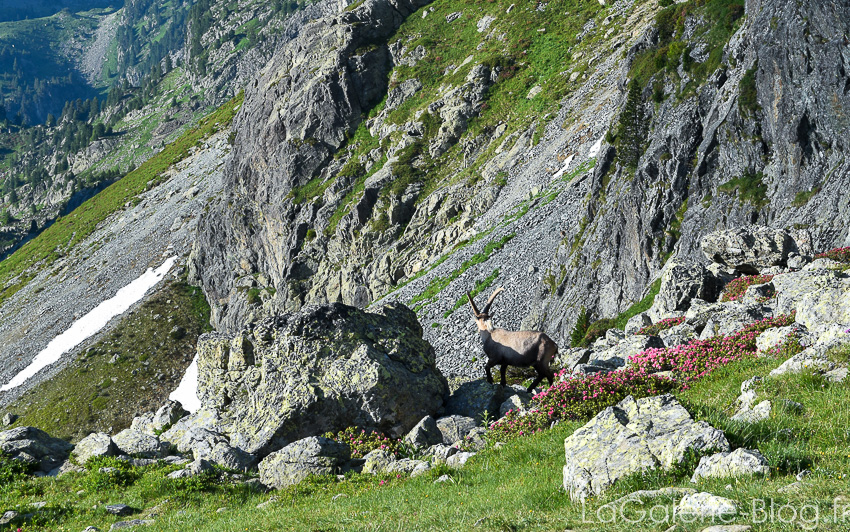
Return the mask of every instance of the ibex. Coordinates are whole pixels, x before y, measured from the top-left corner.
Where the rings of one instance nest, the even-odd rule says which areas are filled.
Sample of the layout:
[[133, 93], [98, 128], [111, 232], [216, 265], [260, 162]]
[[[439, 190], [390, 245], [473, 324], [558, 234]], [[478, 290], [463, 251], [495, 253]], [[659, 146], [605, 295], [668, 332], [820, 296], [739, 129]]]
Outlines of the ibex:
[[558, 347], [545, 333], [536, 331], [509, 331], [502, 329], [493, 329], [491, 321], [490, 308], [495, 298], [504, 288], [499, 287], [492, 294], [481, 312], [477, 308], [470, 293], [467, 294], [483, 344], [484, 351], [488, 358], [485, 370], [487, 381], [492, 384], [493, 380], [491, 372], [492, 367], [501, 364], [501, 385], [506, 387], [506, 370], [509, 365], [520, 367], [528, 367], [533, 366], [537, 372], [537, 377], [528, 389], [529, 393], [546, 377], [551, 387], [554, 377], [554, 373], [550, 367], [551, 362], [558, 352]]

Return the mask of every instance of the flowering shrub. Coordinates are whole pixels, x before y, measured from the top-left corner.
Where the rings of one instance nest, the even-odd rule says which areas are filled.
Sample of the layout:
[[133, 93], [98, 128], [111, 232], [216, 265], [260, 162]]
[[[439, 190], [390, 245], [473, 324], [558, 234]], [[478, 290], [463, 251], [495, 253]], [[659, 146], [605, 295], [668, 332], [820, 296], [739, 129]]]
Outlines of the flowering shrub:
[[651, 348], [631, 357], [630, 362], [646, 372], [672, 370], [686, 382], [706, 376], [713, 370], [718, 367], [757, 353], [756, 337], [762, 332], [770, 328], [790, 325], [795, 321], [792, 314], [765, 319], [748, 325], [733, 335], [715, 337], [705, 340], [695, 340], [690, 343], [670, 348]]
[[[629, 395], [638, 398], [657, 395], [688, 387], [688, 382], [705, 376], [718, 367], [757, 353], [756, 337], [767, 329], [793, 324], [795, 317], [793, 313], [759, 321], [748, 325], [733, 335], [693, 341], [689, 344], [668, 348], [652, 348], [630, 357], [630, 366], [623, 370], [604, 374], [598, 373], [581, 378], [563, 379], [532, 398], [532, 408], [525, 414], [513, 410], [491, 425], [487, 436], [490, 441], [506, 441], [548, 429], [553, 422], [564, 420], [589, 419], [605, 408], [616, 404]], [[775, 347], [769, 354], [792, 356], [802, 350], [797, 331], [792, 331], [784, 342]], [[683, 383], [656, 374], [656, 372], [672, 370]], [[564, 378], [565, 370], [558, 374], [559, 380]]]
[[[670, 379], [661, 376], [651, 375], [640, 369], [629, 368], [624, 370], [605, 374], [599, 373], [580, 378], [560, 380], [550, 387], [532, 398], [532, 409], [525, 414], [512, 410], [499, 420], [491, 425], [488, 437], [491, 441], [506, 441], [546, 429], [554, 422], [567, 419], [589, 419], [605, 408], [614, 405], [629, 395], [637, 398], [661, 394], [675, 389], [678, 385]], [[563, 379], [564, 370], [557, 375]]]
[[763, 284], [769, 282], [773, 279], [774, 275], [755, 275], [751, 276], [746, 276], [735, 279], [727, 284], [722, 294], [721, 301], [735, 301], [743, 297], [749, 287], [754, 285]]
[[815, 259], [826, 258], [840, 262], [846, 263], [850, 263], [850, 247], [845, 247], [843, 248], [837, 248], [830, 250], [826, 252], [815, 255]]
[[637, 335], [649, 335], [653, 336], [664, 330], [669, 329], [682, 323], [686, 320], [683, 315], [682, 317], [670, 318], [662, 320], [654, 324], [644, 327], [637, 331]]
[[351, 458], [361, 458], [373, 450], [380, 449], [388, 452], [394, 455], [398, 455], [400, 450], [401, 441], [392, 439], [382, 434], [372, 431], [367, 432], [365, 429], [358, 429], [354, 427], [350, 427], [335, 434], [331, 432], [325, 433], [323, 436], [339, 443], [345, 443], [351, 448]]

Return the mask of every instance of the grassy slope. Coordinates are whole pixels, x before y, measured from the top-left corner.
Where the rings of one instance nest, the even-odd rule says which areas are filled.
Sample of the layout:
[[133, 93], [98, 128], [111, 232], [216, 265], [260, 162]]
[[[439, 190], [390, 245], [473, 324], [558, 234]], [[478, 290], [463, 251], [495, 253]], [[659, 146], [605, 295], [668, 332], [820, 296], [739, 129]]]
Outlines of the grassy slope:
[[[134, 416], [140, 412], [155, 410], [177, 386], [194, 354], [198, 336], [209, 329], [210, 310], [200, 289], [173, 282], [162, 287], [138, 308], [123, 317], [111, 332], [93, 344], [76, 360], [50, 380], [32, 389], [0, 413], [13, 412], [21, 417], [14, 426], [35, 426], [55, 436], [76, 441], [92, 432], [109, 430], [110, 426], [116, 431], [129, 426]], [[183, 338], [171, 338], [170, 333], [177, 325], [186, 330]], [[114, 363], [109, 363], [116, 354], [119, 359]]]
[[[563, 423], [550, 430], [512, 441], [501, 449], [490, 448], [476, 455], [463, 470], [451, 471], [442, 466], [417, 479], [349, 474], [343, 483], [334, 477], [318, 478], [270, 495], [254, 494], [240, 487], [209, 484], [203, 497], [192, 487], [162, 478], [169, 469], [158, 466], [136, 471], [141, 477], [128, 487], [90, 490], [91, 476], [72, 474], [59, 479], [33, 479], [0, 487], [0, 507], [24, 509], [26, 504], [43, 500], [65, 512], [47, 522], [53, 530], [74, 530], [93, 524], [104, 528], [117, 519], [92, 506], [122, 501], [140, 509], [139, 516], [149, 515], [152, 507], [165, 503], [165, 510], [156, 520], [157, 530], [468, 530], [551, 530], [555, 529], [636, 530], [635, 525], [628, 523], [590, 525], [583, 523], [600, 505], [635, 490], [675, 485], [695, 488], [741, 501], [748, 509], [752, 499], [773, 497], [777, 504], [819, 504], [823, 515], [831, 512], [834, 497], [850, 493], [847, 485], [850, 412], [850, 385], [829, 383], [814, 375], [787, 376], [767, 381], [770, 395], [800, 402], [806, 407], [801, 414], [783, 413], [751, 426], [729, 420], [742, 381], [756, 374], [764, 375], [782, 362], [781, 358], [745, 359], [720, 369], [677, 396], [698, 419], [705, 420], [724, 430], [733, 446], [761, 449], [773, 468], [768, 478], [712, 479], [693, 485], [688, 481], [694, 463], [674, 473], [652, 472], [621, 480], [600, 500], [591, 500], [586, 508], [572, 503], [562, 488], [563, 440], [584, 422]], [[780, 493], [778, 489], [794, 481], [793, 474], [804, 468], [813, 471], [798, 492]], [[702, 530], [708, 523], [680, 524], [676, 530]], [[644, 524], [640, 530], [666, 530], [671, 523]], [[755, 530], [791, 530], [792, 526], [756, 525]], [[255, 506], [273, 496], [278, 500], [262, 511]], [[450, 482], [433, 483], [439, 475], [449, 473]], [[632, 505], [628, 515], [637, 519], [641, 507]], [[673, 501], [662, 501], [668, 512], [672, 516]], [[753, 521], [742, 515], [736, 522], [748, 523]]]
[[166, 170], [189, 155], [189, 150], [223, 127], [228, 127], [242, 100], [242, 94], [226, 103], [176, 140], [125, 177], [107, 188], [68, 215], [59, 219], [36, 238], [24, 245], [12, 255], [0, 263], [0, 302], [10, 297], [28, 283], [38, 272], [66, 254], [68, 250], [89, 236], [108, 216], [121, 209], [138, 195], [158, 184]]

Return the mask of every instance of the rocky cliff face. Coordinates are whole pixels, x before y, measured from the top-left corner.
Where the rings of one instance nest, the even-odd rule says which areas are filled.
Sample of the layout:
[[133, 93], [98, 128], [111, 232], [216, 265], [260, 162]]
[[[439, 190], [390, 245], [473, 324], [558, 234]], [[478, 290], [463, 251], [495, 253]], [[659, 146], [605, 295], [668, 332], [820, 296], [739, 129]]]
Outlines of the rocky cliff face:
[[[842, 192], [848, 185], [847, 136], [850, 105], [850, 55], [847, 50], [849, 6], [838, 3], [801, 4], [776, 0], [746, 2], [746, 21], [725, 48], [722, 66], [693, 94], [683, 99], [670, 98], [653, 109], [647, 148], [634, 173], [612, 165], [617, 150], [604, 145], [589, 188], [590, 200], [585, 204], [583, 245], [573, 254], [561, 249], [562, 261], [575, 264], [564, 279], [565, 295], [552, 301], [538, 300], [546, 309], [546, 328], [564, 328], [571, 323], [574, 308], [589, 297], [601, 316], [615, 315], [641, 294], [670, 254], [701, 259], [698, 243], [706, 232], [755, 223], [810, 230], [816, 251], [850, 242], [850, 199]], [[742, 100], [747, 75], [753, 76], [757, 103], [747, 108]], [[664, 92], [676, 90], [667, 83]]]
[[[467, 13], [462, 5], [369, 2], [322, 20], [283, 46], [246, 92], [246, 102], [235, 124], [236, 148], [228, 167], [227, 195], [214, 206], [193, 253], [194, 274], [210, 296], [216, 327], [233, 331], [270, 313], [333, 300], [364, 306], [385, 296], [414, 305], [445, 372], [475, 375], [479, 372], [473, 336], [455, 310], [464, 292], [481, 283], [481, 291], [496, 281], [507, 286], [496, 320], [508, 327], [543, 328], [563, 344], [581, 305], [601, 316], [614, 316], [642, 296], [670, 256], [702, 260], [697, 243], [705, 232], [753, 223], [808, 230], [815, 250], [846, 243], [848, 222], [846, 144], [848, 100], [847, 7], [836, 3], [801, 5], [784, 0], [767, 0], [729, 11], [719, 22], [690, 4], [659, 11], [656, 5], [622, 1], [590, 13], [574, 12], [579, 25], [561, 71], [518, 94], [505, 90], [518, 66], [486, 57], [492, 43], [511, 43], [508, 14]], [[647, 119], [636, 166], [625, 164], [622, 140], [602, 141], [606, 131], [616, 131], [630, 78], [641, 80], [640, 106]], [[422, 65], [435, 60], [449, 38], [434, 33], [430, 47], [423, 44], [420, 17], [440, 29], [465, 22], [481, 36], [464, 61], [441, 67], [434, 81]], [[542, 96], [554, 82], [568, 87], [550, 113], [489, 125], [483, 110], [509, 96], [517, 107]], [[724, 23], [732, 37], [717, 37], [711, 28]], [[676, 9], [674, 22], [662, 27], [665, 15]], [[665, 69], [650, 67], [666, 56]]]

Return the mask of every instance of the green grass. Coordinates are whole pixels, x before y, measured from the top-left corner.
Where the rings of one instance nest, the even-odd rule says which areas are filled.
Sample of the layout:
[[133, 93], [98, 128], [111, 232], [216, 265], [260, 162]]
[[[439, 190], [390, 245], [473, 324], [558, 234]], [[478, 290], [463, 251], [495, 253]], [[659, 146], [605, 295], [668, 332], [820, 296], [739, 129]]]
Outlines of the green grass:
[[[113, 330], [83, 351], [78, 358], [49, 381], [37, 386], [0, 411], [0, 417], [6, 412], [13, 412], [20, 417], [14, 426], [35, 426], [55, 436], [75, 441], [94, 431], [105, 431], [111, 427], [116, 431], [129, 426], [132, 419], [139, 412], [152, 411], [159, 407], [177, 386], [194, 355], [198, 335], [210, 330], [210, 309], [200, 289], [178, 282], [164, 286], [134, 312], [123, 317]], [[169, 334], [175, 326], [183, 327], [187, 333], [177, 340]], [[119, 359], [114, 363], [109, 363], [116, 354]]]
[[[496, 267], [493, 272], [482, 280], [476, 280], [474, 288], [470, 291], [470, 295], [474, 298], [481, 293], [489, 288], [500, 274], [500, 269]], [[444, 312], [443, 317], [448, 318], [453, 313], [467, 303], [467, 298], [464, 296], [457, 300], [451, 309]]]
[[[745, 359], [721, 367], [676, 395], [694, 417], [723, 430], [732, 446], [760, 450], [772, 467], [769, 476], [709, 479], [693, 484], [688, 480], [700, 456], [692, 453], [684, 463], [670, 471], [652, 470], [622, 478], [603, 496], [590, 499], [585, 506], [571, 502], [562, 487], [563, 441], [585, 422], [563, 422], [546, 431], [515, 439], [500, 448], [489, 447], [475, 456], [459, 471], [440, 466], [418, 478], [346, 474], [343, 481], [334, 476], [312, 477], [300, 485], [268, 494], [259, 494], [225, 480], [219, 471], [200, 479], [177, 481], [165, 477], [175, 466], [158, 465], [135, 469], [111, 459], [92, 464], [88, 473], [72, 473], [59, 478], [22, 478], [22, 474], [0, 457], [0, 474], [7, 474], [10, 481], [0, 484], [0, 506], [25, 512], [36, 500], [48, 502], [47, 511], [39, 515], [34, 526], [52, 530], [79, 530], [90, 525], [105, 529], [120, 518], [106, 514], [102, 505], [121, 501], [138, 509], [134, 519], [155, 516], [157, 530], [251, 531], [292, 530], [537, 530], [665, 531], [672, 523], [592, 522], [598, 507], [636, 490], [674, 486], [691, 487], [736, 500], [748, 509], [754, 499], [773, 499], [776, 504], [818, 504], [822, 514], [831, 515], [835, 497], [848, 494], [850, 427], [850, 385], [830, 383], [812, 373], [766, 379], [760, 398], [785, 398], [805, 405], [801, 413], [779, 410], [767, 420], [751, 425], [730, 420], [741, 383], [753, 375], [765, 375], [782, 362], [781, 356]], [[629, 504], [625, 515], [633, 520], [654, 506], [672, 516], [675, 500], [663, 498], [645, 506]], [[754, 525], [754, 532], [796, 529], [771, 523], [759, 524], [743, 515], [732, 522]], [[812, 472], [797, 492], [777, 491], [795, 480], [793, 475], [804, 468]], [[677, 523], [676, 531], [697, 532], [709, 526], [709, 522]], [[105, 465], [119, 468], [114, 474], [96, 472]], [[274, 497], [275, 501], [262, 510], [255, 506]], [[437, 476], [448, 474], [451, 480], [435, 484]]]
[[734, 178], [724, 183], [718, 187], [718, 191], [730, 194], [737, 194], [741, 204], [747, 203], [757, 208], [761, 208], [765, 206], [769, 203], [767, 196], [767, 186], [763, 182], [763, 174], [759, 172], [757, 173], [747, 173], [742, 176]]
[[29, 282], [38, 272], [66, 254], [72, 248], [93, 233], [99, 224], [138, 195], [157, 185], [164, 179], [163, 173], [174, 164], [188, 157], [190, 148], [200, 145], [202, 141], [221, 129], [228, 127], [243, 99], [241, 94], [225, 104], [175, 141], [120, 180], [108, 187], [66, 216], [60, 218], [51, 226], [0, 263], [0, 302], [9, 298]]
[[813, 197], [820, 192], [821, 188], [822, 187], [818, 186], [808, 191], [804, 191], [798, 192], [792, 202], [792, 206], [799, 208], [807, 204], [811, 199]]
[[488, 260], [493, 252], [497, 251], [503, 248], [505, 244], [514, 238], [515, 234], [510, 234], [497, 241], [492, 241], [487, 244], [481, 252], [477, 253], [462, 263], [460, 267], [451, 272], [447, 277], [434, 277], [423, 292], [415, 296], [409, 300], [408, 305], [412, 307], [416, 311], [433, 302], [442, 290], [473, 266], [480, 264]]

